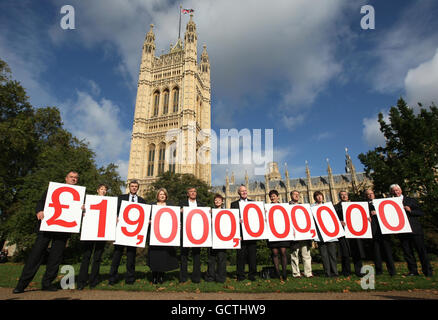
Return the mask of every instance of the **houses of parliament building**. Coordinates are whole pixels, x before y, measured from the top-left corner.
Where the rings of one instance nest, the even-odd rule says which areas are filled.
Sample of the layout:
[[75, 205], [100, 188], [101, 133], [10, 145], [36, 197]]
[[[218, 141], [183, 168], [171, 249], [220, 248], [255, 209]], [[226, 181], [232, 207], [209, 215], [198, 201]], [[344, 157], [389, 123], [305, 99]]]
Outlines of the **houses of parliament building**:
[[[186, 26], [183, 41], [179, 38], [174, 45], [170, 45], [169, 52], [155, 57], [155, 36], [152, 24], [143, 44], [134, 116], [127, 181], [137, 180], [140, 185], [139, 194], [143, 194], [162, 172], [168, 171], [179, 173], [189, 173], [211, 185], [211, 161], [199, 161], [197, 154], [202, 153], [205, 159], [210, 159], [210, 137], [207, 133], [211, 128], [211, 105], [210, 62], [205, 44], [198, 61], [196, 25], [191, 14]], [[279, 192], [281, 201], [286, 202], [290, 200], [290, 192], [295, 189], [301, 192], [302, 202], [313, 202], [313, 192], [317, 190], [322, 191], [326, 201], [337, 203], [339, 190], [357, 191], [359, 187], [371, 186], [372, 182], [367, 179], [364, 173], [357, 173], [346, 150], [346, 172], [342, 174], [333, 174], [329, 163], [326, 176], [312, 177], [306, 163], [306, 178], [290, 178], [287, 168], [283, 179], [276, 162], [269, 163], [264, 181], [251, 181], [246, 173], [244, 185], [248, 188], [248, 195], [251, 199], [269, 202], [268, 194], [270, 190], [275, 189]], [[238, 197], [237, 190], [240, 185], [235, 183], [234, 174], [230, 178], [227, 173], [224, 185], [212, 187], [212, 192], [219, 193], [224, 196], [227, 208]]]

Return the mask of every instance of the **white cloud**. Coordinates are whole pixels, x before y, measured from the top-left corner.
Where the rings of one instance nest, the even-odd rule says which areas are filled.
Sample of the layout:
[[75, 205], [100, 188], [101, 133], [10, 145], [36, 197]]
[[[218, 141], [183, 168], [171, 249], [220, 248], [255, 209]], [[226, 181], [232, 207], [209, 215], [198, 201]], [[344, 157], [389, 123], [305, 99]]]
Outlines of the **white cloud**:
[[396, 22], [387, 31], [382, 29], [382, 33], [378, 38], [376, 47], [372, 51], [372, 55], [376, 56], [379, 60], [376, 66], [370, 69], [369, 80], [377, 91], [385, 93], [398, 91], [404, 88], [404, 80], [409, 70], [430, 59], [435, 53], [438, 41], [438, 33], [435, 31], [437, 26], [434, 7], [436, 4], [434, 0], [423, 0], [416, 1], [409, 6], [400, 14]]
[[281, 119], [281, 122], [284, 127], [286, 127], [289, 131], [293, 131], [294, 130], [298, 127], [305, 122], [306, 118], [305, 116], [306, 115], [300, 114], [296, 116], [291, 116], [283, 115]]
[[[212, 79], [216, 96], [223, 98], [237, 98], [262, 96], [271, 90], [279, 90], [276, 86], [281, 80], [283, 88], [278, 94], [283, 100], [281, 109], [285, 110], [299, 106], [311, 104], [333, 78], [340, 74], [342, 67], [335, 55], [336, 47], [340, 40], [340, 33], [345, 40], [345, 8], [352, 6], [345, 0], [324, 1], [288, 0], [279, 0], [266, 5], [266, 1], [258, 0], [245, 0], [236, 2], [231, 0], [215, 1], [193, 1], [182, 1], [183, 7], [194, 8], [198, 34], [198, 51], [206, 43], [212, 65]], [[179, 14], [177, 4], [169, 2], [134, 0], [128, 1], [84, 1], [74, 0], [70, 2], [76, 9], [76, 30], [81, 44], [92, 47], [109, 44], [115, 49], [111, 51], [121, 57], [117, 70], [127, 78], [130, 86], [135, 87], [137, 81], [142, 43], [151, 23], [155, 23], [156, 47], [156, 55], [160, 55], [162, 50], [168, 51], [169, 45], [177, 40]], [[56, 44], [67, 40], [58, 26], [53, 26], [49, 33]], [[188, 16], [183, 14], [181, 35], [183, 38]]]
[[428, 107], [433, 102], [438, 106], [438, 49], [437, 49], [434, 56], [429, 60], [421, 64], [417, 67], [409, 70], [404, 81], [405, 85], [407, 103], [412, 107], [416, 107], [418, 102], [422, 102], [424, 107]]
[[[104, 98], [97, 102], [89, 93], [78, 91], [76, 101], [64, 103], [60, 105], [61, 114], [66, 128], [79, 139], [84, 139], [89, 143], [91, 148], [96, 154], [96, 160], [98, 164], [113, 162], [116, 163], [124, 164], [122, 159], [129, 154], [130, 146], [130, 138], [131, 130], [124, 129], [119, 121], [120, 115], [120, 108], [111, 101]], [[123, 175], [121, 170], [119, 174]]]
[[[371, 147], [381, 146], [385, 146], [385, 138], [383, 134], [380, 130], [380, 125], [376, 116], [371, 118], [367, 118], [363, 119], [363, 138], [367, 145]], [[381, 111], [384, 116], [385, 122], [389, 123], [389, 117], [387, 112]]]

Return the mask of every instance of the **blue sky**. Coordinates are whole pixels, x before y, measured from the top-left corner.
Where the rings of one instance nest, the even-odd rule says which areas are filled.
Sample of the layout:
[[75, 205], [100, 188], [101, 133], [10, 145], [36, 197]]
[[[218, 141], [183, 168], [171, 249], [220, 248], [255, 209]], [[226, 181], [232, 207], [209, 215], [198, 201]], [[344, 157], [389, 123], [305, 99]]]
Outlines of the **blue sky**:
[[[212, 127], [218, 134], [220, 129], [274, 129], [274, 160], [278, 162], [283, 174], [285, 161], [292, 178], [305, 176], [305, 161], [308, 161], [312, 176], [325, 175], [328, 157], [334, 173], [344, 173], [346, 146], [358, 171], [364, 169], [356, 155], [384, 143], [376, 121], [378, 112], [386, 113], [401, 95], [414, 107], [418, 101], [428, 104], [438, 101], [438, 3], [432, 0], [406, 1], [350, 1], [346, 0], [320, 1], [286, 1], [230, 0], [176, 1], [136, 0], [8, 1], [0, 0], [0, 58], [6, 61], [12, 69], [13, 77], [23, 83], [34, 106], [56, 106], [60, 108], [66, 128], [81, 139], [86, 139], [97, 154], [97, 161], [101, 166], [113, 162], [120, 166], [120, 175], [125, 178], [127, 174], [131, 133], [142, 44], [152, 22], [155, 26], [156, 54], [167, 52], [170, 44], [176, 42], [178, 33], [179, 6], [195, 9], [194, 20], [197, 26], [199, 55], [205, 43], [211, 62], [212, 103]], [[212, 179], [214, 186], [224, 182], [226, 169], [234, 171], [237, 180], [242, 179], [246, 169], [251, 176], [253, 165], [212, 165]], [[75, 10], [75, 30], [63, 30], [60, 26], [62, 5], [71, 4]], [[363, 5], [373, 5], [375, 12], [375, 30], [364, 30], [359, 26], [363, 15], [359, 12]], [[182, 34], [189, 17], [182, 15]]]

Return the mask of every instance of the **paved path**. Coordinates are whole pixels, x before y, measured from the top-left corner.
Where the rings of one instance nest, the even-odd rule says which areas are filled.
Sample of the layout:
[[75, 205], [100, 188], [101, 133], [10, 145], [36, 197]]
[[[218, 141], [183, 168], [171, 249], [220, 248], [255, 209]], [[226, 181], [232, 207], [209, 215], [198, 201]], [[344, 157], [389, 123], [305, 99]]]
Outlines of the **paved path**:
[[429, 300], [431, 299], [438, 300], [438, 290], [425, 290], [395, 291], [377, 292], [379, 291], [336, 293], [332, 292], [322, 293], [219, 293], [188, 293], [166, 292], [146, 292], [124, 291], [90, 290], [59, 290], [55, 292], [44, 292], [36, 289], [27, 291], [21, 294], [13, 294], [11, 288], [0, 288], [0, 300]]

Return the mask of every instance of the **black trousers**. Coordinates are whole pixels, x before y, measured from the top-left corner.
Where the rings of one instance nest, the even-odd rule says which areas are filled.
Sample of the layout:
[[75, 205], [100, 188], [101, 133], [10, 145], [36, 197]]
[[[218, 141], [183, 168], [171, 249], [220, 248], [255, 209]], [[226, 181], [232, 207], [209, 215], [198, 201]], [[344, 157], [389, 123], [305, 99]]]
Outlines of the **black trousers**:
[[32, 280], [37, 272], [43, 260], [46, 251], [51, 241], [51, 248], [50, 248], [45, 272], [42, 281], [42, 287], [49, 287], [58, 275], [59, 267], [62, 261], [63, 251], [66, 245], [69, 235], [68, 233], [52, 232], [39, 231], [35, 242], [24, 266], [17, 287], [26, 288]]
[[354, 265], [355, 274], [360, 276], [361, 270], [363, 264], [361, 255], [360, 250], [358, 247], [358, 242], [361, 239], [350, 239], [343, 237], [339, 238], [338, 239], [341, 257], [342, 273], [345, 276], [349, 276], [351, 273], [351, 257]]
[[249, 271], [248, 278], [255, 277], [257, 274], [256, 251], [257, 245], [257, 240], [241, 240], [241, 249], [237, 250], [236, 265], [237, 280], [241, 280], [245, 278], [245, 267], [246, 261], [248, 261]]
[[336, 276], [338, 276], [337, 265], [337, 259], [336, 246], [337, 248], [336, 242], [317, 242], [321, 257], [323, 265], [323, 267], [327, 277]]
[[110, 270], [110, 276], [109, 281], [117, 281], [118, 270], [123, 252], [126, 246], [126, 254], [127, 258], [126, 265], [127, 272], [126, 273], [126, 282], [135, 282], [135, 269], [136, 251], [136, 247], [118, 245], [114, 245], [114, 249], [111, 267]]
[[373, 234], [373, 240], [372, 238], [373, 243], [374, 261], [377, 276], [378, 275], [383, 273], [382, 260], [384, 260], [386, 264], [387, 270], [390, 275], [395, 275], [396, 271], [392, 253], [392, 246], [391, 241], [389, 235], [382, 235], [381, 233]]
[[[101, 259], [104, 249], [106, 242], [104, 241], [83, 241], [83, 254], [78, 279], [79, 284], [85, 285], [88, 280], [91, 285], [97, 285], [98, 281]], [[91, 255], [93, 254], [92, 266], [90, 275], [88, 278], [88, 271], [90, 263]], [[92, 253], [94, 249], [94, 254]]]
[[206, 278], [207, 281], [214, 281], [222, 283], [226, 281], [226, 249], [216, 249], [208, 248], [208, 266]]
[[404, 258], [408, 265], [409, 273], [418, 274], [416, 259], [414, 253], [414, 247], [418, 254], [421, 263], [423, 275], [424, 274], [428, 276], [432, 275], [432, 268], [427, 254], [426, 249], [424, 242], [424, 236], [421, 232], [421, 234], [400, 234], [399, 238], [401, 242]]
[[188, 280], [188, 259], [190, 250], [191, 250], [193, 263], [193, 270], [191, 278], [193, 282], [200, 282], [201, 278], [201, 267], [200, 256], [201, 248], [197, 247], [181, 247], [180, 261], [180, 282], [184, 282]]

